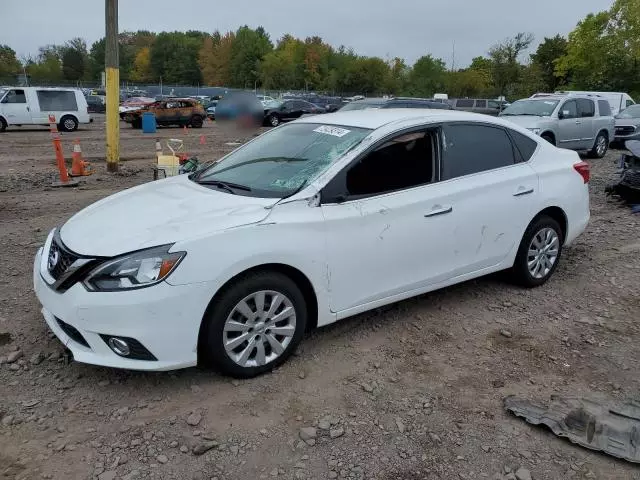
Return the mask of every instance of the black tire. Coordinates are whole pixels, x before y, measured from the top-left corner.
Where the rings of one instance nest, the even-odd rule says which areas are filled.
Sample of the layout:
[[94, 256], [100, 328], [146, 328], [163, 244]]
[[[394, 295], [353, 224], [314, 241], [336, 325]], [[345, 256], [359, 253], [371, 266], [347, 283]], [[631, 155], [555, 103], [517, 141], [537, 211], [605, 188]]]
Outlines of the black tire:
[[4, 120], [5, 119], [0, 117], [0, 133], [3, 132], [5, 132], [7, 128], [7, 122]]
[[196, 115], [191, 118], [190, 124], [192, 127], [193, 128], [202, 128], [203, 124], [203, 118], [200, 116]]
[[280, 125], [281, 121], [278, 115], [274, 114], [270, 114], [267, 118], [267, 124], [272, 127], [276, 127]]
[[58, 127], [60, 131], [68, 132], [72, 132], [78, 129], [79, 122], [74, 116], [70, 115], [64, 115], [60, 120]]
[[[207, 365], [217, 370], [223, 374], [238, 378], [250, 378], [272, 370], [287, 360], [301, 340], [306, 328], [307, 320], [307, 306], [304, 296], [293, 280], [283, 274], [276, 272], [265, 271], [242, 276], [221, 291], [210, 304], [204, 316], [199, 342], [199, 358]], [[244, 367], [232, 360], [225, 350], [224, 341], [224, 327], [226, 320], [240, 301], [253, 293], [265, 290], [277, 292], [287, 297], [290, 301], [294, 309], [296, 319], [295, 330], [290, 342], [279, 356], [265, 365]]]
[[[561, 258], [562, 248], [564, 241], [564, 233], [556, 220], [546, 215], [541, 215], [533, 220], [526, 229], [520, 244], [511, 272], [514, 282], [526, 288], [533, 288], [543, 285], [553, 274]], [[557, 236], [558, 241], [557, 250], [557, 255], [553, 264], [547, 273], [539, 279], [531, 273], [528, 266], [529, 260], [529, 250], [534, 238], [537, 234], [546, 229], [550, 229], [554, 231]]]
[[545, 140], [551, 144], [555, 146], [556, 145], [554, 137], [551, 134], [545, 133], [541, 135], [541, 138]]
[[603, 158], [606, 154], [609, 148], [609, 140], [608, 135], [605, 131], [600, 131], [597, 136], [593, 148], [589, 152], [589, 156], [592, 158]]

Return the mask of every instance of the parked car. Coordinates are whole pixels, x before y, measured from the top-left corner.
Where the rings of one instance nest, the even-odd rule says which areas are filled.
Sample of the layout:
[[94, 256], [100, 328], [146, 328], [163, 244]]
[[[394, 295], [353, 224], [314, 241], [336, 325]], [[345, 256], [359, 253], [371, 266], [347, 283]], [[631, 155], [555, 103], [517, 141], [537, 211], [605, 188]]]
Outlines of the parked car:
[[201, 128], [206, 117], [206, 112], [200, 103], [196, 100], [188, 98], [177, 98], [166, 100], [158, 101], [135, 110], [131, 111], [125, 113], [124, 120], [132, 125], [133, 128], [142, 128], [142, 115], [147, 112], [154, 112], [157, 125], [167, 126], [171, 125], [186, 126], [190, 126], [194, 128]]
[[22, 87], [16, 88], [12, 87], [7, 89], [0, 98], [0, 132], [5, 131], [8, 126], [36, 125], [49, 126], [49, 114], [55, 115], [59, 130], [68, 132], [77, 130], [80, 123], [89, 123], [93, 120], [89, 116], [87, 102], [81, 90], [68, 88]]
[[287, 100], [283, 102], [272, 102], [265, 107], [264, 118], [264, 124], [274, 127], [280, 125], [280, 123], [294, 120], [303, 116], [304, 115], [313, 115], [323, 113], [327, 113], [325, 109], [304, 100]]
[[492, 99], [480, 99], [461, 98], [457, 99], [451, 99], [447, 101], [454, 109], [476, 113], [496, 116], [505, 108], [506, 102]]
[[405, 97], [397, 97], [395, 98], [369, 98], [353, 101], [347, 104], [340, 109], [340, 111], [346, 111], [372, 109], [408, 108], [444, 109], [452, 109], [449, 105], [438, 102], [428, 99]]
[[261, 103], [266, 106], [269, 103], [274, 101], [276, 100], [272, 97], [267, 95], [263, 95], [257, 94], [256, 96]]
[[105, 113], [106, 107], [105, 100], [105, 96], [93, 95], [88, 95], [86, 98], [89, 113]]
[[340, 97], [314, 96], [307, 96], [302, 99], [305, 100], [313, 104], [325, 109], [326, 112], [331, 113], [336, 111], [343, 107], [345, 104]]
[[378, 307], [501, 270], [508, 270], [518, 283], [529, 288], [542, 285], [553, 275], [564, 249], [580, 235], [589, 221], [589, 166], [573, 151], [558, 149], [518, 125], [496, 118], [443, 110], [353, 111], [306, 117], [262, 134], [212, 165], [195, 172], [141, 185], [104, 199], [82, 211], [51, 232], [35, 257], [33, 279], [46, 323], [79, 362], [138, 370], [170, 370], [203, 363], [235, 377], [250, 377], [277, 367], [293, 352], [306, 331]]
[[215, 121], [215, 117], [216, 107], [218, 103], [218, 100], [212, 100], [207, 104], [206, 109], [206, 113], [208, 118]]
[[623, 143], [628, 140], [640, 140], [640, 104], [635, 104], [630, 106], [615, 116], [615, 142], [616, 146], [622, 146]]
[[600, 92], [578, 91], [559, 91], [555, 94], [567, 95], [565, 94], [575, 94], [597, 96], [604, 98], [609, 102], [612, 113], [616, 115], [630, 106], [635, 104], [635, 100], [626, 93], [618, 92]]
[[504, 110], [500, 116], [528, 129], [554, 145], [563, 148], [581, 151], [588, 151], [591, 156], [597, 158], [602, 158], [608, 150], [610, 142], [614, 139], [614, 121], [608, 101], [600, 97], [588, 95], [571, 94], [569, 95], [552, 95], [526, 99], [516, 101]]

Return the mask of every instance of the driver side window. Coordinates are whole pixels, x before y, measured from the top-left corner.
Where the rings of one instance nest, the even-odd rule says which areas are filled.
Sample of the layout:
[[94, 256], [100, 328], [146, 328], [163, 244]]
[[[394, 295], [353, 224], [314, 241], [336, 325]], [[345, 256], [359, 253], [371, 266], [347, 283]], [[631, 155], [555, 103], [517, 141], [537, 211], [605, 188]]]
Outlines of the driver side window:
[[433, 130], [427, 130], [403, 134], [391, 139], [350, 167], [346, 174], [346, 189], [349, 197], [371, 196], [414, 187], [433, 182], [435, 178], [435, 136]]
[[7, 94], [3, 100], [3, 103], [17, 104], [26, 103], [26, 98], [24, 90], [20, 90], [14, 89], [16, 90], [10, 90]]
[[571, 100], [566, 102], [561, 108], [560, 111], [562, 114], [562, 119], [574, 119], [578, 117], [577, 104], [575, 100]]

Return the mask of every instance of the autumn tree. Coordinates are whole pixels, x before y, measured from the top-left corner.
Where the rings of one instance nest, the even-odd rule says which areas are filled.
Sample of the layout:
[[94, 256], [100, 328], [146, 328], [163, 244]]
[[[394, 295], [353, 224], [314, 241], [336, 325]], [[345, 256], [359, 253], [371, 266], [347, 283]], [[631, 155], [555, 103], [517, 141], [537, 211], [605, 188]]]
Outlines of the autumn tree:
[[235, 38], [234, 32], [228, 32], [223, 36], [219, 32], [215, 32], [212, 36], [204, 40], [203, 45], [199, 51], [198, 62], [201, 69], [204, 83], [208, 85], [221, 86], [231, 85], [231, 72], [230, 67], [232, 51]]
[[130, 80], [136, 82], [149, 82], [153, 80], [150, 59], [150, 47], [142, 47], [137, 53], [134, 60], [131, 72], [129, 76]]

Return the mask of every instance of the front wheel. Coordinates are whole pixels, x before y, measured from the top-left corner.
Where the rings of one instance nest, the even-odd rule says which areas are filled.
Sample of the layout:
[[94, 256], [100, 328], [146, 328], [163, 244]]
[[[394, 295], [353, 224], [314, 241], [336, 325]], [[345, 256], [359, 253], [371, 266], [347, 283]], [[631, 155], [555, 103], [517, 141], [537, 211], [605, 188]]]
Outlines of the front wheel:
[[195, 116], [191, 119], [190, 123], [193, 128], [202, 128], [203, 124], [203, 118], [199, 116]]
[[0, 118], [0, 133], [5, 131], [7, 127], [7, 125], [6, 121], [2, 118]]
[[595, 142], [593, 147], [589, 153], [592, 158], [603, 158], [606, 154], [608, 150], [609, 146], [608, 137], [606, 133], [600, 132], [596, 138]]
[[267, 372], [286, 361], [300, 341], [305, 330], [307, 319], [307, 309], [305, 299], [300, 290], [290, 278], [277, 272], [259, 272], [242, 277], [221, 292], [211, 304], [205, 315], [199, 345], [199, 357], [224, 374], [239, 378], [249, 378]]
[[534, 220], [528, 227], [521, 241], [512, 270], [515, 282], [525, 287], [532, 288], [544, 284], [552, 275], [556, 269], [562, 253], [563, 235], [562, 230], [557, 222], [551, 217], [544, 215]]

